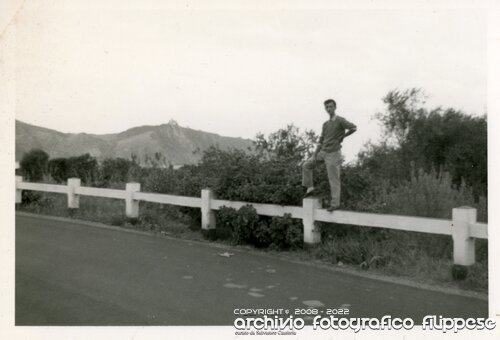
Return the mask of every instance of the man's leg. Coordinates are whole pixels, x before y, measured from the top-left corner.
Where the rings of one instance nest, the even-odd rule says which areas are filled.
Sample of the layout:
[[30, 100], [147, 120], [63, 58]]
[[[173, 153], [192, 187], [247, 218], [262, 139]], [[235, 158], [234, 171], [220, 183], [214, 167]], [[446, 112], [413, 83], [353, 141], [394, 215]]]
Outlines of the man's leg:
[[320, 151], [316, 158], [316, 160], [312, 157], [305, 161], [303, 165], [302, 166], [302, 186], [305, 186], [307, 189], [307, 193], [311, 193], [314, 189], [313, 178], [313, 171], [315, 167], [318, 162], [323, 160], [323, 155]]
[[332, 210], [339, 207], [340, 203], [341, 185], [340, 179], [341, 163], [341, 151], [336, 151], [338, 152], [329, 153], [327, 157], [325, 157], [325, 163], [327, 171], [330, 187], [331, 194], [331, 198], [330, 209]]
[[311, 157], [307, 161], [306, 160], [302, 166], [302, 186], [306, 187], [308, 192], [312, 191], [314, 187], [313, 182], [313, 170], [315, 166], [315, 162], [313, 158]]

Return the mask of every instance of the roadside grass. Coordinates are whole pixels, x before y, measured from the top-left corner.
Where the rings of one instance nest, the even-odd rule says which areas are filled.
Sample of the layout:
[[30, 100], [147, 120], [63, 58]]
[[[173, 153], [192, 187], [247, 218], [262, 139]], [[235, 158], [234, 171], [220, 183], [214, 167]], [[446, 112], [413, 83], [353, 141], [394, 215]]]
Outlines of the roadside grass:
[[[451, 237], [440, 235], [431, 235], [413, 232], [319, 223], [323, 242], [316, 247], [286, 251], [267, 250], [271, 252], [283, 254], [306, 261], [317, 260], [330, 265], [348, 267], [388, 276], [404, 278], [420, 283], [433, 284], [485, 293], [488, 291], [488, 273], [487, 240], [476, 240], [476, 264], [472, 266], [466, 279], [457, 281], [452, 279], [451, 272], [453, 266]], [[24, 202], [17, 205], [16, 210], [45, 215], [60, 216], [96, 222], [159, 234], [169, 235], [187, 239], [204, 240], [199, 223], [192, 215], [178, 207], [153, 203], [141, 202], [139, 219], [130, 219], [125, 216], [125, 201], [106, 198], [80, 197], [80, 209], [67, 209], [67, 197], [62, 194], [23, 191]], [[231, 244], [223, 241], [218, 243]]]
[[487, 293], [488, 289], [488, 261], [487, 240], [476, 239], [476, 264], [470, 267], [467, 277], [463, 280], [454, 280], [451, 275], [453, 264], [453, 245], [451, 237], [444, 235], [434, 235], [422, 233], [354, 226], [349, 226], [321, 223], [320, 227], [323, 241], [320, 246], [310, 249], [310, 256], [337, 265], [355, 266], [361, 270], [365, 270], [390, 276], [403, 277], [417, 282], [438, 284], [463, 289]]
[[74, 218], [89, 221], [102, 223], [120, 227], [185, 238], [196, 239], [204, 239], [199, 230], [201, 229], [199, 225], [195, 224], [189, 216], [181, 212], [178, 207], [146, 202], [141, 202], [140, 207], [140, 214], [138, 218], [127, 218], [125, 215], [125, 202], [122, 200], [106, 198], [84, 196], [80, 197], [80, 209], [71, 209], [67, 208], [67, 199], [64, 194], [48, 193], [36, 193], [27, 191], [22, 193], [25, 194], [30, 198], [17, 206], [16, 210], [45, 215]]

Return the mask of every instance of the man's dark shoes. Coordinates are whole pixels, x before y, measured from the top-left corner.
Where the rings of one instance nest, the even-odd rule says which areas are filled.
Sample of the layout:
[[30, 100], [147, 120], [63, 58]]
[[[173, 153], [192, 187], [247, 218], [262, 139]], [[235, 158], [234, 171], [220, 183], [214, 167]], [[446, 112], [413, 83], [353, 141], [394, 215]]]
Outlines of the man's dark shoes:
[[332, 212], [339, 209], [339, 206], [330, 206], [326, 209], [328, 212]]
[[319, 192], [315, 189], [314, 189], [310, 191], [305, 193], [303, 197], [304, 198], [309, 198], [317, 195], [318, 193]]

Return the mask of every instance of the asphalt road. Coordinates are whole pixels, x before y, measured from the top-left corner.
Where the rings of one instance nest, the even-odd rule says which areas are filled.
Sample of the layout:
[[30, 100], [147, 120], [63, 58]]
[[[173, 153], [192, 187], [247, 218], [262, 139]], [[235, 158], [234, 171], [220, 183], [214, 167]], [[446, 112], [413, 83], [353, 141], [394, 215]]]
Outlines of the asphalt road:
[[228, 257], [219, 256], [227, 250], [208, 244], [129, 233], [74, 223], [16, 215], [16, 325], [232, 325], [235, 318], [233, 310], [237, 308], [268, 308], [301, 309], [318, 304], [325, 305], [320, 309], [349, 307], [351, 317], [381, 317], [385, 315], [396, 317], [410, 317], [419, 325], [424, 315], [441, 315], [449, 317], [488, 317], [487, 301], [389, 283], [322, 269], [260, 254], [256, 252], [229, 250], [235, 255]]

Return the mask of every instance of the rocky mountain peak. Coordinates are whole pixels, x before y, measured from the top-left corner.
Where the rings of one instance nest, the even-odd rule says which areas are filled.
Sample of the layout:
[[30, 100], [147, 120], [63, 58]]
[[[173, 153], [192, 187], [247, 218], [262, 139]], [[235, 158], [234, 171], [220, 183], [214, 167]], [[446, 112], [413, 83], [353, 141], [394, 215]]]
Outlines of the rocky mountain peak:
[[[202, 131], [194, 130], [180, 126], [175, 120], [171, 119], [168, 123], [158, 126], [145, 126], [135, 127], [119, 133], [102, 135], [82, 133], [77, 134], [69, 133], [63, 133], [29, 124], [16, 120], [16, 161], [20, 161], [25, 153], [34, 148], [40, 148], [49, 154], [50, 158], [77, 156], [88, 153], [100, 160], [119, 157], [130, 158], [132, 154], [136, 155], [141, 163], [147, 158], [158, 153], [163, 155], [167, 163], [174, 164], [191, 164], [196, 163], [201, 159], [202, 151], [212, 146], [216, 146], [224, 150], [235, 148], [245, 150], [252, 146], [252, 141], [247, 139], [220, 136], [216, 134]], [[166, 129], [160, 127], [163, 126], [170, 126]]]
[[179, 125], [174, 119], [170, 119], [168, 123], [170, 125], [176, 127], [180, 126]]

